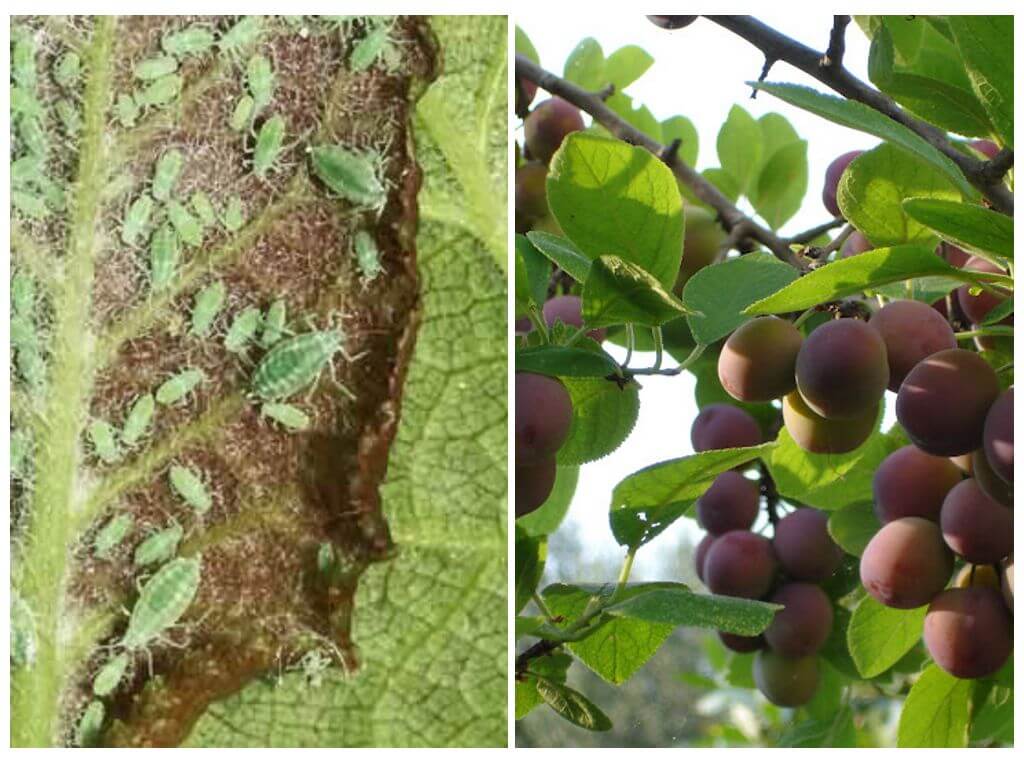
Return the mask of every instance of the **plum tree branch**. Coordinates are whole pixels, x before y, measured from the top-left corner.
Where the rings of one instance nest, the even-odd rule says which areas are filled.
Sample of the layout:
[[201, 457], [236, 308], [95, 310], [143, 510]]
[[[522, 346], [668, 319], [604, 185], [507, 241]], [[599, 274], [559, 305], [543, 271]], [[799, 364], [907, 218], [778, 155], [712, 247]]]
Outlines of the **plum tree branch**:
[[[997, 179], [993, 181], [989, 163], [962, 153], [953, 146], [945, 133], [938, 128], [903, 111], [891, 98], [860, 80], [831, 58], [830, 53], [823, 54], [777, 31], [751, 16], [711, 15], [706, 18], [749, 42], [761, 51], [768, 60], [785, 62], [808, 74], [844, 97], [865, 104], [908, 128], [923, 138], [957, 165], [969, 182], [987, 198], [993, 208], [1008, 215], [1013, 215], [1013, 194]], [[830, 52], [837, 32], [834, 24], [830, 44]]]
[[643, 147], [662, 160], [673, 172], [697, 197], [716, 211], [721, 222], [728, 233], [741, 224], [746, 230], [749, 237], [764, 245], [778, 258], [799, 268], [803, 265], [785, 240], [751, 219], [694, 169], [678, 157], [677, 153], [629, 124], [604, 103], [600, 93], [593, 93], [547, 71], [524, 56], [516, 54], [516, 75], [532, 82], [552, 94], [566, 100], [585, 112], [615, 136], [631, 144]]

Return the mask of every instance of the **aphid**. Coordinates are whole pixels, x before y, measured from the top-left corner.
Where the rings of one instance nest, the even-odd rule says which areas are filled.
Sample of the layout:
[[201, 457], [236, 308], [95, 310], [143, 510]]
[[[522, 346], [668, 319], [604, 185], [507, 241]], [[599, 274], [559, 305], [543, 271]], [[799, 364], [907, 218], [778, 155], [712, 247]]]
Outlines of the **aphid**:
[[28, 317], [34, 313], [36, 300], [35, 283], [32, 277], [24, 272], [15, 272], [11, 278], [10, 299], [12, 308], [16, 314]]
[[245, 222], [243, 206], [241, 198], [236, 195], [230, 198], [221, 219], [224, 226], [228, 231], [234, 232], [242, 228]]
[[18, 35], [11, 52], [11, 76], [15, 83], [29, 90], [34, 90], [37, 84], [35, 57], [36, 53], [36, 43], [34, 37], [28, 33], [23, 33]]
[[201, 478], [190, 469], [177, 465], [172, 465], [169, 472], [170, 483], [175, 492], [190, 506], [202, 515], [212, 507], [212, 500]]
[[143, 90], [135, 92], [134, 99], [137, 105], [143, 108], [164, 106], [175, 100], [181, 92], [183, 81], [181, 76], [176, 73], [161, 77], [152, 81]]
[[123, 653], [115, 656], [108, 660], [96, 675], [93, 681], [93, 694], [99, 697], [105, 697], [116, 690], [124, 676], [129, 662], [129, 657]]
[[64, 53], [55, 61], [53, 72], [54, 81], [63, 88], [69, 88], [74, 86], [80, 77], [81, 73], [81, 62], [80, 57], [74, 51]]
[[145, 233], [154, 205], [154, 199], [147, 194], [144, 193], [132, 203], [127, 212], [122, 223], [120, 238], [124, 244], [131, 246], [135, 246], [139, 238]]
[[15, 478], [23, 478], [26, 474], [26, 466], [31, 448], [29, 435], [25, 432], [18, 429], [13, 429], [10, 435], [10, 455], [11, 475]]
[[272, 101], [275, 82], [275, 76], [270, 62], [264, 55], [256, 54], [249, 60], [247, 68], [247, 85], [254, 102], [254, 116], [264, 109]]
[[27, 218], [34, 219], [42, 219], [49, 215], [49, 212], [42, 197], [23, 191], [11, 191], [11, 201], [17, 211]]
[[258, 134], [253, 156], [253, 170], [256, 175], [263, 178], [273, 166], [281, 152], [285, 131], [284, 119], [279, 115], [275, 115], [262, 125]]
[[337, 558], [332, 543], [328, 541], [325, 541], [320, 544], [317, 554], [317, 568], [318, 572], [324, 575], [329, 575], [334, 568], [337, 562]]
[[183, 168], [184, 158], [181, 152], [175, 149], [171, 149], [161, 155], [156, 165], [151, 185], [152, 196], [157, 200], [165, 202], [170, 198], [175, 184]]
[[330, 668], [331, 662], [330, 658], [319, 649], [312, 649], [304, 654], [299, 661], [298, 665], [305, 679], [306, 684], [310, 687], [314, 688], [318, 688], [323, 684], [324, 672]]
[[134, 553], [134, 563], [136, 567], [143, 568], [162, 563], [175, 555], [179, 544], [184, 534], [182, 527], [176, 522], [169, 527], [150, 535], [137, 546]]
[[263, 32], [262, 26], [263, 22], [261, 16], [251, 15], [242, 18], [221, 36], [217, 44], [221, 52], [233, 57], [238, 55], [258, 42]]
[[76, 727], [74, 739], [75, 744], [80, 747], [90, 747], [99, 743], [106, 711], [102, 701], [94, 698], [85, 709]]
[[170, 200], [167, 205], [167, 211], [168, 217], [180, 240], [187, 245], [198, 247], [203, 242], [203, 232], [201, 223], [182, 204], [175, 200]]
[[75, 105], [69, 99], [61, 99], [56, 102], [55, 107], [58, 117], [66, 133], [69, 137], [73, 137], [77, 136], [81, 128], [81, 117]]
[[198, 217], [203, 227], [212, 227], [216, 222], [217, 218], [216, 213], [209, 198], [204, 191], [199, 190], [194, 192], [190, 199], [190, 204]]
[[154, 292], [166, 288], [174, 278], [179, 260], [179, 250], [178, 237], [174, 228], [170, 223], [166, 223], [157, 229], [152, 238], [150, 246], [151, 288]]
[[349, 58], [349, 66], [352, 72], [361, 72], [368, 69], [379, 61], [384, 62], [390, 70], [397, 61], [397, 50], [394, 42], [389, 36], [391, 29], [391, 23], [386, 23], [370, 30], [363, 39], [356, 43]]
[[23, 117], [18, 123], [18, 135], [22, 143], [28, 152], [45, 160], [49, 153], [50, 149], [49, 139], [38, 117]]
[[133, 526], [133, 519], [129, 513], [121, 513], [110, 519], [99, 531], [93, 539], [93, 551], [96, 557], [103, 559], [108, 559], [110, 554], [124, 539], [130, 532]]
[[121, 439], [125, 445], [132, 447], [141, 439], [148, 429], [155, 410], [155, 399], [152, 394], [148, 393], [137, 399], [130, 410], [122, 428]]
[[42, 105], [34, 93], [16, 85], [11, 87], [10, 92], [10, 107], [12, 120], [18, 118], [39, 118], [43, 113], [43, 109]]
[[113, 463], [119, 460], [119, 452], [116, 445], [116, 434], [112, 425], [107, 421], [100, 419], [94, 419], [89, 426], [89, 436], [96, 454], [105, 463]]
[[345, 338], [343, 332], [338, 330], [305, 333], [280, 342], [267, 353], [252, 376], [252, 391], [259, 398], [265, 401], [283, 400], [315, 382], [321, 373], [324, 366], [329, 364], [335, 353], [340, 350], [344, 356], [342, 347]]
[[308, 429], [311, 422], [309, 416], [299, 408], [286, 403], [272, 402], [262, 404], [261, 413], [263, 417], [272, 419], [288, 429], [294, 431], [304, 431]]
[[379, 252], [373, 236], [364, 229], [356, 233], [354, 240], [354, 248], [358, 267], [364, 283], [368, 283], [374, 280], [382, 271], [382, 267]]
[[201, 369], [187, 369], [180, 372], [163, 383], [158, 389], [155, 396], [157, 403], [161, 405], [170, 405], [183, 399], [197, 386], [205, 380], [205, 375]]
[[144, 60], [135, 65], [133, 71], [136, 78], [145, 81], [151, 81], [175, 73], [178, 68], [178, 61], [172, 56], [160, 56]]
[[34, 663], [37, 652], [35, 622], [32, 611], [27, 602], [22, 598], [16, 590], [11, 590], [10, 664], [15, 667], [31, 667]]
[[264, 318], [260, 340], [261, 345], [266, 348], [270, 347], [280, 339], [284, 331], [286, 320], [286, 302], [282, 299], [278, 299], [273, 302], [268, 309]]
[[231, 129], [237, 132], [243, 131], [249, 124], [252, 118], [255, 107], [255, 101], [251, 95], [246, 94], [241, 96], [234, 109], [229, 122]]
[[40, 157], [34, 154], [27, 154], [11, 162], [10, 171], [11, 184], [13, 188], [22, 188], [33, 185], [38, 176], [44, 172], [42, 160]]
[[207, 286], [196, 295], [191, 317], [190, 334], [203, 339], [208, 333], [213, 322], [223, 305], [226, 295], [226, 288], [223, 281], [218, 281]]
[[48, 208], [54, 211], [61, 211], [65, 209], [64, 188], [61, 184], [55, 182], [45, 175], [41, 174], [35, 180], [35, 185], [39, 190]]
[[172, 56], [183, 57], [191, 55], [198, 55], [204, 53], [214, 45], [214, 35], [210, 30], [201, 26], [195, 25], [179, 31], [164, 35], [161, 42], [161, 46], [164, 51]]
[[362, 207], [378, 211], [382, 210], [387, 200], [386, 188], [377, 176], [382, 164], [379, 154], [371, 150], [362, 151], [352, 150], [340, 145], [324, 145], [312, 148], [311, 153], [315, 173], [332, 191], [349, 201]]
[[262, 315], [258, 307], [248, 307], [236, 314], [226, 335], [224, 345], [228, 351], [236, 354], [244, 352], [246, 347], [252, 340], [259, 328], [262, 321]]
[[113, 110], [118, 122], [124, 127], [129, 128], [134, 126], [138, 117], [139, 111], [139, 106], [131, 94], [123, 93], [119, 94]]
[[31, 389], [40, 389], [45, 382], [46, 367], [42, 352], [37, 342], [33, 338], [31, 342], [20, 345], [17, 350], [16, 359], [17, 368], [22, 378]]
[[166, 564], [143, 586], [129, 619], [129, 624], [121, 643], [129, 651], [145, 648], [150, 642], [175, 624], [190, 606], [198, 590], [201, 571], [201, 558], [197, 556], [193, 558], [178, 558]]

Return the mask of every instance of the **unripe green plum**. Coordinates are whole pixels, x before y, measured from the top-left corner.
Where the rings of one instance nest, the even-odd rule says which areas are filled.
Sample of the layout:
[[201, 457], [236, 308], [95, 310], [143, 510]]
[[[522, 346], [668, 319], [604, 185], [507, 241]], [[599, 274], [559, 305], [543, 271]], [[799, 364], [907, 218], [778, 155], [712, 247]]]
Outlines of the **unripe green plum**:
[[[1009, 294], [1003, 289], [986, 289], [972, 296], [971, 286], [963, 285], [957, 288], [957, 292], [959, 303], [966, 317], [973, 323], [977, 324], [982, 323], [989, 312], [1008, 298]], [[964, 269], [992, 274], [1005, 274], [1005, 270], [980, 257], [973, 256], [964, 264]], [[1013, 324], [1008, 319], [1005, 324]]]
[[691, 432], [691, 442], [694, 450], [698, 452], [756, 445], [762, 441], [761, 429], [756, 420], [749, 414], [738, 407], [726, 404], [714, 404], [702, 408], [692, 425]]
[[519, 518], [541, 507], [550, 495], [555, 483], [557, 470], [555, 457], [551, 455], [529, 465], [516, 465], [515, 472], [515, 495], [516, 517]]
[[563, 384], [556, 379], [532, 373], [517, 373], [515, 380], [515, 409], [516, 463], [520, 465], [532, 464], [554, 455], [566, 440], [571, 426], [573, 413], [571, 397]]
[[1012, 510], [998, 503], [982, 490], [974, 478], [961, 480], [949, 493], [943, 503], [940, 518], [941, 531], [946, 544], [966, 561], [975, 564], [994, 564], [1013, 552], [1013, 517]]
[[972, 476], [984, 493], [1000, 504], [1009, 508], [1013, 507], [1013, 486], [1004, 482], [993, 470], [983, 449], [979, 449], [972, 454]]
[[888, 390], [897, 392], [902, 381], [914, 366], [933, 353], [946, 349], [955, 349], [957, 345], [953, 330], [944, 316], [926, 303], [908, 300], [898, 300], [887, 304], [873, 314], [868, 323], [881, 337], [885, 345], [889, 370]]
[[926, 605], [944, 588], [953, 573], [954, 557], [943, 541], [941, 529], [934, 522], [920, 518], [900, 518], [883, 526], [869, 541], [860, 561], [860, 577], [865, 590], [877, 601], [892, 608], [909, 609]]
[[859, 150], [844, 153], [831, 162], [826, 171], [822, 195], [823, 204], [832, 215], [838, 217], [842, 215], [837, 203], [836, 195], [838, 184], [843, 173], [851, 162], [863, 152]]
[[1013, 387], [1000, 395], [990, 409], [986, 417], [983, 433], [983, 447], [991, 469], [1006, 483], [1013, 483], [1013, 451], [1014, 447], [1013, 424]]
[[749, 529], [756, 517], [759, 508], [760, 496], [758, 486], [739, 472], [727, 471], [719, 475], [708, 489], [696, 502], [697, 519], [700, 526], [714, 536], [719, 536], [731, 530]]
[[923, 636], [925, 645], [936, 664], [952, 676], [962, 679], [974, 679], [988, 676], [999, 670], [1009, 657], [1012, 650], [1012, 625], [1008, 611], [998, 591], [981, 586], [966, 588], [956, 588], [944, 591], [934, 599], [925, 618]]
[[961, 472], [949, 459], [928, 454], [911, 444], [898, 449], [884, 459], [875, 471], [873, 478], [874, 513], [883, 524], [905, 517], [918, 517], [938, 522], [943, 502], [947, 495], [962, 479]]
[[833, 454], [846, 453], [855, 449], [865, 442], [874, 430], [880, 404], [875, 404], [857, 417], [849, 419], [827, 419], [814, 412], [804, 401], [798, 391], [793, 391], [783, 398], [783, 419], [788, 432], [796, 444], [806, 451], [819, 454]]
[[853, 419], [879, 403], [889, 381], [889, 370], [885, 344], [878, 332], [867, 323], [851, 318], [841, 318], [826, 322], [814, 329], [802, 344], [796, 359], [795, 376], [797, 388], [805, 403], [817, 414], [827, 419]]
[[549, 214], [549, 210], [546, 195], [546, 189], [547, 167], [537, 162], [529, 162], [516, 169], [515, 178], [515, 232], [524, 233], [533, 229], [535, 224]]
[[991, 406], [999, 395], [998, 379], [990, 364], [975, 352], [960, 349], [938, 351], [916, 365], [906, 377], [899, 389], [895, 407], [897, 419], [913, 443], [926, 452], [941, 456], [957, 456], [972, 452], [981, 446], [985, 419]]
[[692, 275], [713, 262], [727, 236], [716, 220], [714, 214], [699, 206], [685, 206], [685, 224], [683, 250], [681, 257], [680, 269], [675, 286], [677, 294], [682, 288]]
[[797, 356], [803, 342], [803, 336], [791, 322], [771, 316], [750, 319], [734, 331], [724, 344], [718, 359], [719, 380], [726, 391], [736, 399], [746, 402], [767, 402], [783, 396], [795, 388], [795, 369]]
[[753, 678], [758, 689], [771, 703], [781, 707], [799, 707], [809, 702], [815, 695], [819, 682], [819, 661], [817, 656], [813, 655], [796, 658], [789, 658], [768, 650], [760, 650], [755, 657], [753, 667]]
[[762, 536], [745, 530], [733, 530], [717, 538], [708, 551], [704, 563], [705, 583], [713, 594], [755, 599], [761, 599], [770, 589], [777, 570], [777, 562], [769, 540]]
[[821, 581], [829, 577], [841, 563], [842, 552], [829, 535], [827, 527], [827, 517], [822, 511], [809, 507], [800, 507], [782, 518], [775, 526], [772, 542], [774, 551], [783, 571], [792, 578], [802, 581]]
[[653, 24], [664, 29], [673, 30], [683, 28], [689, 25], [699, 17], [695, 15], [648, 15], [647, 17]]
[[764, 635], [758, 635], [751, 637], [722, 632], [718, 632], [719, 637], [724, 646], [733, 652], [743, 654], [752, 653], [765, 647]]
[[567, 135], [576, 131], [583, 130], [584, 122], [580, 110], [569, 102], [557, 97], [553, 97], [538, 105], [526, 118], [524, 124], [525, 141], [531, 157], [546, 165], [561, 145]]
[[[543, 317], [548, 326], [552, 327], [557, 319], [565, 325], [578, 328], [583, 326], [582, 307], [582, 301], [580, 297], [566, 294], [554, 297], [545, 302], [543, 309]], [[603, 342], [607, 335], [606, 329], [601, 328], [589, 330], [586, 335], [599, 343]]]

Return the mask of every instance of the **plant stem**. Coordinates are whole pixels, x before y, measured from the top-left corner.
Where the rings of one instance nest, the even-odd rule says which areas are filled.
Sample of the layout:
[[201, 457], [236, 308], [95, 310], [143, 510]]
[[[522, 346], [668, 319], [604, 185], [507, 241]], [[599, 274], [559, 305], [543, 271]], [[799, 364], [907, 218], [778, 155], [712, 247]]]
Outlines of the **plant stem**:
[[802, 313], [793, 321], [793, 325], [798, 328], [802, 326], [805, 321], [810, 317], [817, 312], [815, 307], [811, 307], [806, 310]]
[[673, 376], [678, 375], [689, 368], [701, 355], [707, 347], [704, 345], [696, 345], [686, 359], [677, 367], [665, 369], [652, 367], [653, 368], [646, 368], [630, 369], [623, 367], [623, 374], [631, 376], [646, 375], [658, 375]]
[[535, 329], [540, 333], [542, 340], [544, 344], [550, 344], [550, 339], [546, 323], [541, 312], [531, 300], [529, 307], [528, 313]]
[[627, 585], [637, 552], [637, 547], [630, 547], [627, 552], [622, 565], [615, 589], [612, 595], [609, 599], [608, 604], [613, 604], [616, 602]]
[[656, 327], [652, 329], [652, 333], [655, 349], [655, 356], [654, 369], [660, 369], [661, 367], [663, 352], [663, 344], [662, 331], [660, 327]]
[[992, 326], [954, 333], [954, 337], [958, 340], [989, 336], [1013, 336], [1013, 327], [1000, 325], [1001, 326]]
[[546, 604], [539, 592], [535, 591], [532, 599], [542, 614], [548, 622], [554, 622], [554, 616]]
[[626, 323], [627, 347], [626, 356], [620, 368], [625, 368], [628, 366], [635, 348], [635, 329], [632, 323]]

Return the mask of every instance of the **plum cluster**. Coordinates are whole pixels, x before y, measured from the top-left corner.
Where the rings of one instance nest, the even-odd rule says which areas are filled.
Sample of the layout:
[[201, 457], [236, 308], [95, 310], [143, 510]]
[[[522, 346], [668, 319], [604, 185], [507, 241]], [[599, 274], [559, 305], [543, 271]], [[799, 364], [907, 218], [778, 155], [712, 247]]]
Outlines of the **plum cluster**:
[[[798, 707], [809, 701], [817, 690], [819, 677], [818, 653], [831, 633], [833, 622], [832, 601], [819, 584], [838, 568], [843, 554], [827, 533], [827, 516], [819, 510], [803, 506], [774, 521], [772, 538], [750, 530], [759, 513], [762, 488], [738, 470], [730, 470], [719, 475], [696, 503], [697, 521], [706, 533], [695, 553], [696, 574], [713, 594], [759, 600], [764, 599], [783, 606], [764, 633], [755, 637], [718, 633], [725, 646], [736, 653], [755, 653], [754, 676], [758, 688], [768, 699], [779, 706]], [[756, 445], [762, 441], [761, 427], [747, 412], [725, 403], [702, 408], [692, 427], [691, 440], [697, 451]]]

